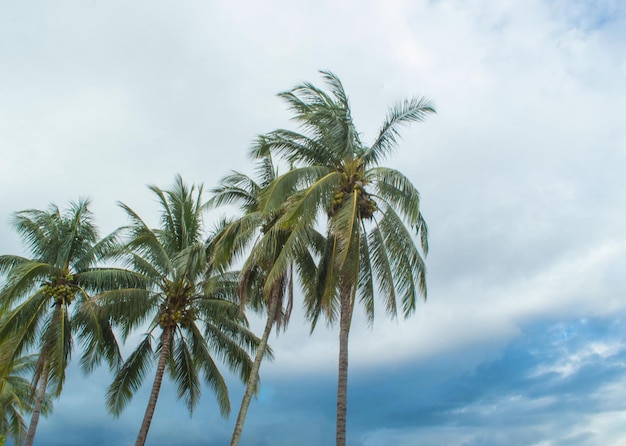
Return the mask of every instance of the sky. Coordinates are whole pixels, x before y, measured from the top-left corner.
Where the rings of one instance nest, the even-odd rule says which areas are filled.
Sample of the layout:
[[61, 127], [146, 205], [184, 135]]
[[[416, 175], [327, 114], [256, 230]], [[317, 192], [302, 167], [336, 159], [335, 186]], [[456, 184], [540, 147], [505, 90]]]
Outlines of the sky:
[[[0, 253], [26, 254], [10, 223], [14, 211], [45, 208], [52, 202], [60, 206], [87, 196], [103, 235], [128, 222], [116, 202], [127, 203], [148, 221], [156, 223], [157, 206], [146, 185], [171, 186], [176, 175], [210, 189], [232, 169], [254, 173], [247, 151], [256, 135], [290, 126], [289, 113], [276, 95], [305, 80], [321, 85], [319, 70], [329, 70], [340, 76], [351, 102], [354, 119], [365, 141], [372, 140], [391, 105], [413, 95], [430, 97], [438, 111], [423, 123], [404, 128], [398, 149], [385, 163], [404, 172], [421, 192], [422, 211], [429, 225], [428, 298], [410, 319], [390, 319], [380, 310], [371, 329], [360, 309], [355, 310], [350, 346], [348, 444], [352, 446], [473, 445], [626, 445], [626, 132], [626, 4], [618, 0], [406, 0], [286, 1], [45, 1], [0, 3]], [[298, 305], [288, 330], [270, 341], [277, 359], [261, 368], [262, 390], [249, 409], [242, 446], [326, 446], [334, 442], [338, 328], [320, 325], [311, 336]], [[53, 414], [40, 422], [35, 445], [133, 445], [147, 401], [151, 377], [118, 419], [106, 414], [103, 398], [111, 377], [105, 367], [84, 378], [74, 361]], [[209, 388], [191, 418], [170, 384], [163, 386], [147, 445], [227, 445], [244, 387], [229, 375], [232, 415], [222, 420]], [[214, 211], [206, 217], [207, 227], [226, 211]], [[263, 322], [251, 315], [252, 328], [260, 334]]]

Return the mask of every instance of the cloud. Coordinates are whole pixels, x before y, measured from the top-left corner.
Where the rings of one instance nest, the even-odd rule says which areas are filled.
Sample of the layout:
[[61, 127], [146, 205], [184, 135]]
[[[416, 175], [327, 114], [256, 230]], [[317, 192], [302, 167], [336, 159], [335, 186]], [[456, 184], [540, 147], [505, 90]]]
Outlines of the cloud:
[[[434, 444], [501, 445], [508, 444], [619, 444], [622, 435], [620, 425], [626, 415], [622, 387], [626, 377], [623, 317], [622, 313], [609, 317], [538, 323], [526, 328], [521, 336], [506, 346], [498, 358], [483, 362], [471, 372], [445, 378], [425, 380], [422, 374], [416, 372], [412, 378], [384, 375], [386, 383], [395, 383], [395, 391], [389, 384], [377, 390], [382, 394], [387, 394], [386, 407], [374, 404], [366, 407], [375, 407], [385, 416], [382, 420], [373, 414], [368, 418], [361, 416], [364, 444], [371, 446], [392, 443], [403, 445], [421, 443]], [[554, 364], [572, 363], [572, 359], [578, 366], [566, 369], [554, 368]], [[433, 367], [427, 363], [417, 366], [423, 370]], [[409, 373], [410, 367], [403, 367], [403, 373]]]
[[[356, 122], [366, 142], [373, 138], [390, 104], [414, 94], [433, 98], [439, 113], [424, 123], [404, 130], [400, 148], [388, 162], [411, 178], [422, 194], [422, 210], [430, 226], [429, 297], [410, 320], [389, 320], [381, 310], [371, 331], [357, 309], [351, 335], [351, 421], [352, 442], [370, 446], [385, 444], [504, 444], [513, 437], [523, 444], [609, 444], [620, 441], [623, 409], [618, 400], [623, 351], [617, 327], [605, 332], [596, 322], [616, 324], [625, 307], [626, 241], [623, 228], [626, 205], [625, 103], [624, 5], [613, 1], [443, 1], [290, 2], [274, 0], [268, 3], [133, 2], [0, 5], [0, 53], [5, 69], [0, 71], [0, 234], [2, 253], [21, 253], [23, 248], [8, 222], [13, 211], [88, 197], [104, 234], [127, 222], [116, 201], [125, 202], [152, 223], [156, 208], [146, 184], [168, 187], [177, 171], [188, 181], [212, 186], [231, 168], [252, 172], [246, 151], [256, 134], [291, 125], [288, 113], [275, 95], [305, 79], [318, 83], [317, 69], [330, 69], [340, 76], [350, 96]], [[288, 332], [272, 340], [278, 359], [263, 366], [264, 391], [250, 412], [247, 441], [275, 445], [300, 432], [313, 444], [329, 444], [334, 422], [334, 374], [337, 352], [336, 331], [320, 326], [312, 336], [298, 308]], [[50, 440], [92, 437], [131, 443], [143, 411], [142, 393], [119, 421], [104, 414], [103, 392], [109, 376], [103, 372], [67, 387], [52, 417], [41, 424]], [[205, 395], [200, 410], [190, 422], [170, 391], [164, 391], [150, 441], [181, 442], [176, 427], [190, 434], [186, 441], [225, 443], [230, 427], [211, 414], [211, 395]], [[285, 435], [260, 434], [264, 424]], [[233, 381], [233, 406], [241, 390]], [[253, 326], [258, 333], [263, 322], [253, 317]], [[567, 429], [580, 414], [577, 431]], [[368, 412], [371, 405], [381, 409], [377, 417]], [[598, 412], [584, 412], [580, 400]], [[515, 413], [529, 425], [515, 424]]]

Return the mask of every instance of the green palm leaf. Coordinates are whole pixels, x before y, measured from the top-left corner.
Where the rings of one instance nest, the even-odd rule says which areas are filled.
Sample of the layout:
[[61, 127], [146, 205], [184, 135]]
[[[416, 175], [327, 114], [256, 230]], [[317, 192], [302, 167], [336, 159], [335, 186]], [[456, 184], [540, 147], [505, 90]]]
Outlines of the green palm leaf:
[[371, 147], [362, 157], [367, 164], [378, 165], [385, 157], [389, 155], [396, 146], [400, 135], [399, 131], [399, 127], [415, 122], [422, 122], [428, 114], [432, 114], [436, 113], [434, 106], [429, 99], [421, 97], [414, 97], [397, 104], [390, 109], [377, 137]]
[[137, 347], [124, 363], [116, 375], [106, 394], [106, 404], [107, 410], [115, 416], [119, 416], [123, 410], [130, 401], [135, 392], [139, 389], [153, 361], [152, 338], [148, 333]]
[[176, 346], [174, 350], [173, 371], [173, 379], [176, 384], [178, 397], [182, 398], [191, 414], [196, 406], [200, 396], [200, 382], [197, 371], [196, 362], [186, 342], [184, 337], [180, 336], [177, 339]]

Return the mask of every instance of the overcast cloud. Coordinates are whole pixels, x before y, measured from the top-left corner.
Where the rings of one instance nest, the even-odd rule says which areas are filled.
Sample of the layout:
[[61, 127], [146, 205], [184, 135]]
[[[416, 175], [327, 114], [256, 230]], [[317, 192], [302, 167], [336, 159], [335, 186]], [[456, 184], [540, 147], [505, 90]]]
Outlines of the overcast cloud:
[[[422, 211], [431, 229], [427, 300], [410, 320], [388, 320], [381, 310], [371, 331], [358, 310], [351, 335], [349, 442], [352, 446], [415, 445], [617, 445], [626, 442], [625, 364], [626, 270], [626, 6], [620, 0], [476, 0], [296, 1], [272, 0], [263, 2], [137, 1], [4, 2], [0, 13], [0, 253], [23, 253], [23, 247], [9, 224], [12, 212], [89, 197], [103, 234], [127, 223], [116, 202], [123, 201], [152, 223], [157, 209], [146, 185], [170, 186], [177, 172], [188, 182], [212, 187], [231, 169], [254, 171], [246, 153], [255, 135], [290, 125], [288, 112], [275, 94], [305, 80], [320, 84], [319, 69], [330, 69], [342, 79], [364, 140], [371, 140], [391, 104], [416, 94], [433, 99], [439, 113], [404, 131], [400, 147], [387, 164], [402, 170], [422, 193]], [[243, 445], [329, 445], [334, 437], [337, 331], [321, 325], [311, 337], [298, 310], [287, 332], [272, 341], [277, 360], [262, 367], [263, 386], [259, 399], [251, 405]], [[141, 390], [119, 420], [106, 415], [103, 395], [111, 377], [104, 368], [86, 380], [73, 368], [52, 416], [41, 421], [37, 441], [43, 445], [124, 444], [132, 444], [147, 401], [148, 388]], [[153, 445], [226, 445], [234, 419], [220, 420], [214, 398], [207, 389], [192, 419], [165, 385], [147, 443]], [[238, 407], [243, 387], [231, 378], [231, 405]]]

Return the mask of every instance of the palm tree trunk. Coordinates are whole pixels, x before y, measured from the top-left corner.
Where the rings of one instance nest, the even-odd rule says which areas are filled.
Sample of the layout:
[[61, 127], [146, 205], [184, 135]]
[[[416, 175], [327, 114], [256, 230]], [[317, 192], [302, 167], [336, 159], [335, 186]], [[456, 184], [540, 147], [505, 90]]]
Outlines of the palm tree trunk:
[[156, 374], [151, 393], [144, 417], [135, 445], [138, 446], [144, 446], [155, 409], [161, 385], [166, 364], [170, 355], [170, 351], [172, 340], [172, 327], [170, 326], [164, 328], [162, 335], [162, 345]]
[[49, 363], [46, 361], [41, 372], [39, 386], [37, 390], [36, 398], [25, 442], [25, 446], [32, 446], [34, 441], [35, 436], [46, 391], [48, 381]]
[[279, 300], [277, 296], [273, 296], [268, 312], [267, 320], [261, 341], [256, 352], [255, 360], [246, 385], [246, 389], [244, 394], [238, 415], [230, 445], [233, 446], [238, 446], [240, 441], [247, 412], [254, 392], [257, 384], [261, 362], [267, 348], [268, 340], [276, 317], [276, 313], [278, 309]]
[[346, 442], [347, 398], [348, 372], [348, 341], [351, 318], [351, 306], [350, 291], [341, 291], [340, 302], [340, 322], [339, 345], [338, 377], [337, 396], [336, 431], [336, 446], [345, 446]]

